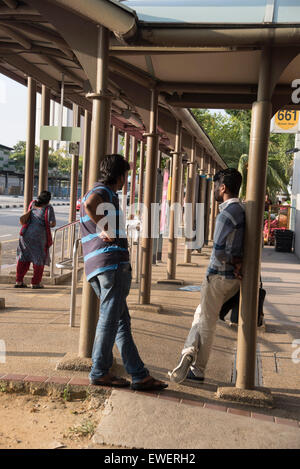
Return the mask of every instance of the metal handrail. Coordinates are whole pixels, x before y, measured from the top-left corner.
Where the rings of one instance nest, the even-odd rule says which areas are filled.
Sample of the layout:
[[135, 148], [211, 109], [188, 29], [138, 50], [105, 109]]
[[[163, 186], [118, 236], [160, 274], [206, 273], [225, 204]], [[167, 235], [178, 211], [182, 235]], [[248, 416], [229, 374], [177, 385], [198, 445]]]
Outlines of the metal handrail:
[[77, 286], [78, 280], [78, 254], [79, 248], [81, 241], [82, 240], [78, 238], [75, 242], [73, 247], [72, 268], [72, 272], [71, 293], [70, 318], [70, 322], [69, 323], [70, 327], [75, 327], [76, 301]]
[[[67, 224], [57, 228], [54, 231], [53, 238], [52, 253], [50, 267], [50, 278], [53, 279], [54, 277], [54, 271], [56, 263], [55, 259], [56, 255], [57, 236], [59, 232], [62, 232], [61, 246], [60, 253], [60, 261], [62, 262], [65, 258], [65, 252], [66, 232], [68, 235], [68, 255], [70, 259], [72, 256], [72, 249], [75, 243], [75, 239], [76, 227], [79, 226], [80, 220], [75, 221]], [[77, 239], [80, 239], [80, 229], [77, 234], [78, 234]], [[61, 267], [61, 272], [63, 269]]]

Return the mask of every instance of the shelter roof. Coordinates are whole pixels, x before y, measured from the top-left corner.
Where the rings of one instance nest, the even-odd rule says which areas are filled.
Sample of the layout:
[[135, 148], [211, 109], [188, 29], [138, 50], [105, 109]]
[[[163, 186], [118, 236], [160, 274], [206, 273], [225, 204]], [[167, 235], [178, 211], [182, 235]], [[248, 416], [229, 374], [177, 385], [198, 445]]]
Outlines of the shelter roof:
[[[62, 79], [64, 75], [66, 104], [70, 106], [72, 102], [91, 112], [91, 101], [85, 94], [96, 87], [96, 61], [98, 26], [102, 25], [111, 30], [109, 70], [109, 89], [113, 97], [113, 122], [132, 133], [136, 132], [141, 137], [149, 123], [150, 89], [155, 86], [160, 90], [159, 125], [163, 143], [166, 148], [174, 147], [176, 119], [182, 120], [185, 131], [183, 142], [185, 148], [191, 148], [191, 136], [196, 137], [197, 141], [213, 159], [224, 165], [206, 134], [197, 124], [186, 108], [197, 107], [207, 108], [250, 109], [256, 99], [262, 50], [266, 46], [272, 48], [274, 57], [280, 57], [285, 66], [284, 71], [274, 78], [277, 84], [273, 96], [273, 111], [285, 107], [298, 108], [291, 100], [291, 83], [299, 77], [300, 63], [300, 4], [298, 0], [131, 0], [121, 2], [116, 0], [14, 0], [0, 0], [0, 72], [24, 84], [28, 75], [51, 89], [53, 98], [59, 101]], [[131, 115], [131, 123], [125, 115], [129, 108]]]
[[138, 20], [147, 23], [191, 23], [206, 24], [250, 24], [281, 23], [291, 24], [300, 22], [300, 5], [298, 0], [195, 0], [127, 0], [122, 3], [136, 12]]

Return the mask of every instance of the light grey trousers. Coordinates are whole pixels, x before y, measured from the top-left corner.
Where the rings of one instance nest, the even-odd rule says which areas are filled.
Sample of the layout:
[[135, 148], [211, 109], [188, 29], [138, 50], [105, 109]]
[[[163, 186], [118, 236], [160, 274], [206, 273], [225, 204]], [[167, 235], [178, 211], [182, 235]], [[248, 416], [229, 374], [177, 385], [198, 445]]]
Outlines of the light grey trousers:
[[240, 287], [240, 281], [237, 279], [227, 279], [220, 275], [209, 275], [204, 281], [201, 288], [201, 296], [200, 303], [195, 311], [193, 323], [181, 354], [188, 353], [195, 357], [191, 369], [196, 376], [200, 376], [204, 374], [210, 353], [216, 328], [216, 324], [219, 317], [219, 313], [224, 303], [229, 299], [236, 294]]

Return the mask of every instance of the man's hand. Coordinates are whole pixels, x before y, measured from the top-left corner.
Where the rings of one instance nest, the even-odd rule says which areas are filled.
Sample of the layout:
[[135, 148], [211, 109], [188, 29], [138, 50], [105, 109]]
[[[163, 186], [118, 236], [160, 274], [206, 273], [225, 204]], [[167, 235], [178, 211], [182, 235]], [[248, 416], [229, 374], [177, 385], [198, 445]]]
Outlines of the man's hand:
[[243, 276], [242, 273], [242, 259], [240, 258], [233, 257], [232, 260], [231, 264], [234, 266], [234, 274], [236, 278], [241, 280]]
[[109, 243], [113, 243], [115, 241], [115, 237], [114, 239], [111, 234], [106, 231], [102, 231], [99, 235], [100, 238], [105, 242]]

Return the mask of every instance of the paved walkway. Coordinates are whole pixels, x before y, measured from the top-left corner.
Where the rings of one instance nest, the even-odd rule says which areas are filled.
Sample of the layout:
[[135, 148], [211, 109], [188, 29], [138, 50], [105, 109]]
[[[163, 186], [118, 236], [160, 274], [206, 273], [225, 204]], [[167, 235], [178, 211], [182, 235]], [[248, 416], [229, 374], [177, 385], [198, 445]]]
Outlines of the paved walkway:
[[[274, 396], [274, 409], [259, 408], [218, 400], [215, 393], [218, 387], [233, 384], [235, 376], [236, 341], [237, 331], [222, 322], [218, 323], [212, 354], [209, 361], [205, 383], [200, 386], [186, 382], [180, 385], [169, 383], [169, 387], [157, 397], [115, 390], [107, 403], [105, 415], [95, 436], [95, 446], [103, 439], [112, 443], [111, 435], [115, 433], [119, 445], [125, 442], [122, 432], [118, 433], [117, 428], [121, 428], [112, 409], [118, 409], [117, 402], [127, 399], [126, 408], [132, 410], [132, 422], [127, 422], [126, 432], [126, 445], [130, 447], [174, 448], [209, 447], [228, 447], [227, 441], [231, 441], [234, 447], [300, 447], [300, 284], [300, 263], [293, 254], [278, 253], [271, 247], [265, 247], [263, 251], [262, 275], [267, 294], [265, 306], [266, 329], [258, 332], [257, 365], [257, 384], [269, 388]], [[77, 357], [81, 290], [78, 288], [78, 308], [75, 328], [68, 327], [69, 318], [70, 286], [49, 286], [44, 290], [35, 292], [31, 290], [15, 290], [10, 286], [0, 285], [0, 297], [5, 297], [7, 309], [0, 311], [0, 338], [6, 346], [6, 363], [0, 363], [1, 380], [8, 381], [14, 378], [44, 382], [48, 380], [61, 380], [65, 383], [87, 385], [87, 372], [55, 369], [57, 362], [67, 358]], [[131, 309], [133, 333], [142, 358], [151, 372], [160, 379], [167, 379], [167, 371], [175, 366], [199, 300], [199, 291], [183, 291], [179, 285], [155, 284], [156, 280], [166, 278], [166, 253], [164, 253], [163, 262], [153, 267], [153, 279], [152, 302], [164, 306], [161, 314], [150, 313]], [[177, 277], [185, 280], [187, 285], [200, 286], [206, 267], [210, 252], [206, 247], [201, 255], [193, 255], [192, 261], [198, 263], [197, 267], [177, 267]], [[136, 304], [138, 299], [138, 286], [133, 282], [128, 305]], [[117, 373], [125, 374], [117, 351], [117, 363], [115, 367]], [[149, 442], [145, 443], [144, 430], [135, 431], [137, 427], [145, 430], [148, 421]], [[270, 435], [278, 446], [271, 446], [271, 438], [262, 439], [263, 431]], [[221, 440], [228, 427], [234, 438]], [[178, 262], [183, 262], [183, 247], [180, 242]], [[160, 410], [149, 420], [149, 407]], [[196, 431], [198, 444], [189, 438], [189, 433]], [[159, 432], [155, 430], [160, 426], [165, 429], [169, 428], [169, 438], [166, 430]], [[122, 418], [128, 419], [125, 409]], [[199, 417], [190, 419], [190, 414]]]

